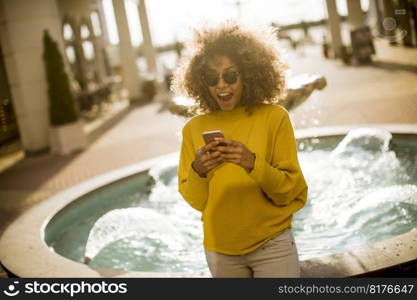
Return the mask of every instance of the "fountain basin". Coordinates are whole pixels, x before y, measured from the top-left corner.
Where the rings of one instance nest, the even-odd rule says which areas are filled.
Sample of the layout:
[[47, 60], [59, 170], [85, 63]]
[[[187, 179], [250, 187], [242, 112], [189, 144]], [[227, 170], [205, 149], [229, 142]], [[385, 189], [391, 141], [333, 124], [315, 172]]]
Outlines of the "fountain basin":
[[[77, 200], [90, 193], [95, 192], [117, 181], [127, 179], [141, 173], [145, 174], [153, 166], [162, 160], [168, 160], [174, 158], [178, 154], [172, 154], [167, 156], [144, 162], [106, 174], [83, 183], [56, 195], [34, 207], [18, 218], [12, 225], [7, 228], [0, 241], [0, 259], [5, 268], [19, 277], [199, 277], [209, 276], [208, 272], [146, 272], [119, 270], [113, 270], [96, 267], [68, 259], [52, 251], [45, 241], [45, 229], [55, 222], [54, 218], [77, 204]], [[363, 276], [374, 274], [378, 276], [397, 270], [401, 275], [405, 268], [412, 268], [416, 265], [417, 255], [417, 231], [411, 231], [392, 238], [365, 246], [357, 247], [341, 253], [303, 260], [301, 265], [303, 277], [340, 277]], [[341, 140], [346, 133], [353, 129], [361, 126], [337, 127], [297, 131], [296, 134], [298, 141], [302, 140], [317, 144], [323, 142], [323, 147], [330, 140]], [[374, 125], [374, 127], [386, 129], [393, 134], [395, 138], [412, 142], [417, 144], [417, 126], [411, 125], [399, 124], [395, 125]], [[34, 261], [34, 257], [42, 258]]]

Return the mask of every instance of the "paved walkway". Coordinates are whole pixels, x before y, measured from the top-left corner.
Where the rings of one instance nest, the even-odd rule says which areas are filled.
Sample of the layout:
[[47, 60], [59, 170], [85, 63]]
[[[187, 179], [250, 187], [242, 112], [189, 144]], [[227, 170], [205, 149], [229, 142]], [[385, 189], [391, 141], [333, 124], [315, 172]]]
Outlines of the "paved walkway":
[[178, 133], [185, 119], [171, 115], [166, 111], [159, 112], [161, 105], [157, 104], [151, 104], [143, 106], [131, 108], [122, 120], [109, 130], [100, 138], [89, 146], [85, 151], [65, 157], [50, 155], [44, 155], [36, 157], [27, 157], [19, 161], [13, 166], [0, 174], [0, 210], [2, 217], [0, 221], [0, 231], [2, 232], [7, 224], [25, 209], [59, 191], [67, 188], [92, 177], [143, 160], [178, 150], [179, 144], [179, 138]]
[[319, 48], [309, 48], [304, 51], [305, 55], [301, 55], [301, 51], [295, 54], [289, 53], [288, 58], [294, 74], [305, 72], [321, 73], [327, 79], [328, 85], [323, 91], [316, 92], [307, 102], [292, 112], [293, 121], [296, 128], [352, 124], [381, 123], [417, 123], [417, 49], [402, 48], [389, 46], [385, 40], [376, 42], [377, 55], [374, 64], [362, 66], [346, 66], [340, 61], [326, 60], [321, 57]]
[[[179, 150], [179, 135], [184, 119], [180, 117], [173, 116], [160, 104], [154, 103], [139, 107], [132, 107], [123, 118], [89, 146], [85, 151], [65, 157], [46, 155], [35, 157], [25, 157], [19, 152], [12, 153], [7, 161], [3, 160], [3, 167], [8, 169], [0, 173], [0, 235], [9, 223], [29, 207], [60, 191], [94, 176], [146, 159]], [[322, 74], [328, 79], [328, 86], [322, 91], [316, 92], [308, 102], [295, 109], [291, 114], [295, 128], [300, 128], [358, 123], [417, 123], [417, 66], [410, 65], [387, 54], [391, 50], [382, 42], [379, 46], [383, 55], [377, 58], [377, 63], [363, 67], [347, 66], [338, 61], [326, 60], [321, 57], [319, 48], [309, 48], [296, 53], [289, 53], [287, 57], [294, 74], [309, 72]], [[417, 49], [396, 48], [395, 56], [405, 52], [408, 60], [417, 62]]]

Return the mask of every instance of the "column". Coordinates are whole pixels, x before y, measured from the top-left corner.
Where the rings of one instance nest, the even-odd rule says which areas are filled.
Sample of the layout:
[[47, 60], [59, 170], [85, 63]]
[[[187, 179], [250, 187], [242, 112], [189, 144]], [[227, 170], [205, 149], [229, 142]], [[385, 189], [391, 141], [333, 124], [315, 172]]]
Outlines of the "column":
[[331, 37], [332, 48], [334, 52], [335, 58], [339, 58], [341, 55], [341, 49], [343, 45], [342, 41], [340, 23], [340, 17], [337, 11], [337, 5], [335, 0], [326, 0], [326, 3], [328, 15], [328, 24]]
[[107, 30], [106, 21], [104, 17], [104, 11], [103, 2], [100, 0], [97, 4], [97, 9], [99, 13], [102, 35], [100, 39], [100, 45], [102, 45], [101, 49], [100, 50], [102, 54], [103, 61], [106, 77], [108, 76], [112, 76], [112, 72], [107, 52], [106, 53], [106, 48], [109, 43], [110, 43], [109, 38], [109, 34]]
[[155, 51], [152, 42], [151, 34], [150, 32], [147, 14], [145, 3], [145, 0], [139, 0], [138, 9], [139, 7], [139, 16], [141, 25], [143, 40], [144, 52], [147, 64], [147, 71], [150, 73], [155, 73], [156, 71], [156, 66]]
[[[93, 35], [92, 41], [94, 46], [95, 60], [94, 58], [95, 68], [96, 70], [98, 75], [98, 79], [100, 82], [104, 82], [107, 76], [107, 73], [105, 63], [105, 59], [103, 53], [104, 46], [103, 36], [102, 38], [103, 33], [101, 30], [101, 35], [97, 36], [96, 35], [92, 22], [91, 18], [91, 14], [90, 13], [89, 23], [92, 30], [91, 34]], [[98, 11], [96, 11], [97, 13], [98, 15]], [[102, 27], [101, 25], [100, 23], [100, 27]]]
[[347, 4], [348, 14], [347, 18], [349, 26], [350, 31], [363, 27], [365, 24], [363, 18], [363, 12], [361, 6], [361, 4], [359, 0], [347, 0]]
[[96, 3], [96, 7], [99, 12], [100, 22], [103, 35], [102, 37], [103, 41], [105, 44], [109, 44], [110, 43], [109, 34], [107, 30], [107, 27], [105, 23], [104, 12], [103, 2], [100, 0]]
[[[107, 78], [107, 74], [105, 58], [104, 54], [105, 42], [104, 35], [105, 37], [104, 23], [102, 23], [103, 17], [100, 16], [101, 12], [102, 1], [98, 0], [94, 0], [92, 3], [92, 9], [89, 15], [89, 22], [93, 30], [92, 35], [93, 33], [93, 40], [95, 51], [95, 61], [96, 69], [98, 73], [99, 79], [102, 83]], [[94, 30], [94, 25], [92, 21], [92, 16], [93, 12], [97, 14], [99, 25], [100, 35], [97, 36]]]
[[0, 0], [0, 39], [3, 49], [4, 59], [12, 96], [23, 147], [25, 151], [31, 153], [46, 150], [49, 145], [48, 131], [49, 123], [47, 84], [43, 59], [43, 29], [48, 29], [51, 36], [60, 46], [61, 53], [63, 53], [63, 44], [61, 32], [61, 22], [55, 0], [39, 0], [35, 1], [17, 0], [12, 1], [6, 0]]
[[376, 53], [373, 44], [373, 39], [370, 30], [369, 26], [366, 25], [364, 21], [364, 17], [360, 1], [356, 0], [347, 0], [348, 18], [349, 29], [351, 33], [351, 38], [352, 56], [356, 63], [367, 63], [371, 61], [371, 55]]
[[137, 56], [132, 46], [130, 37], [126, 12], [124, 2], [124, 0], [112, 0], [115, 14], [119, 37], [120, 60], [122, 69], [123, 83], [124, 87], [128, 90], [130, 99], [133, 100], [138, 99], [140, 95], [140, 80], [136, 63]]
[[382, 26], [383, 18], [382, 3], [380, 0], [377, 0], [369, 2], [369, 10], [370, 12], [374, 11], [377, 21], [375, 26], [378, 32], [378, 36], [380, 36], [383, 32], [383, 24]]
[[82, 46], [82, 44], [80, 32], [80, 20], [76, 20], [73, 18], [69, 18], [71, 19], [71, 23], [73, 27], [74, 33], [74, 42], [73, 44], [76, 56], [76, 59], [77, 73], [75, 74], [74, 75], [78, 81], [82, 89], [85, 89], [87, 85], [87, 64], [86, 60]]

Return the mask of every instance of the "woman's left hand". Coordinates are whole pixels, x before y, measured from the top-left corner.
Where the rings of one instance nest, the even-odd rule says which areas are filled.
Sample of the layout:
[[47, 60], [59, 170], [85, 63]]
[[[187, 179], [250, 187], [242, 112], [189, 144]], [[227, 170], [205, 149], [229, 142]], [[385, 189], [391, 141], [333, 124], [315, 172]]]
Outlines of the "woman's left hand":
[[236, 164], [244, 168], [247, 172], [251, 172], [253, 170], [256, 157], [254, 153], [249, 150], [244, 144], [231, 139], [225, 138], [215, 138], [215, 140], [220, 142], [220, 144], [214, 148], [221, 153], [221, 156], [224, 162], [228, 162]]

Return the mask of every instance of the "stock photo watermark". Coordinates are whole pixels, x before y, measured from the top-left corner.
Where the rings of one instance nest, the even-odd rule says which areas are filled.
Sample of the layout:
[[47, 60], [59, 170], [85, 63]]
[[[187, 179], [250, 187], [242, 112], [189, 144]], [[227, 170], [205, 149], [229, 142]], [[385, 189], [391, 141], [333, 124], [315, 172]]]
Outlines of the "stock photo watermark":
[[13, 284], [8, 285], [7, 289], [3, 291], [4, 294], [11, 297], [18, 295], [21, 292], [17, 289], [17, 285], [20, 283], [18, 281], [14, 281]]
[[[400, 41], [406, 37], [408, 33], [405, 29], [400, 26], [397, 21], [394, 17], [385, 17], [382, 22], [382, 26], [384, 31], [382, 34], [379, 30], [375, 29], [372, 32], [375, 37], [382, 38], [387, 40], [392, 43], [395, 43]], [[396, 9], [393, 13], [397, 16], [406, 15], [407, 13], [405, 9]]]
[[55, 282], [51, 283], [47, 282], [40, 282], [36, 281], [21, 283], [18, 281], [14, 281], [3, 290], [3, 294], [9, 297], [14, 297], [20, 294], [34, 294], [32, 295], [41, 294], [53, 294], [68, 295], [73, 297], [79, 294], [127, 294], [127, 283], [108, 283], [104, 281], [92, 283], [83, 281], [79, 282], [66, 283], [60, 282]]

